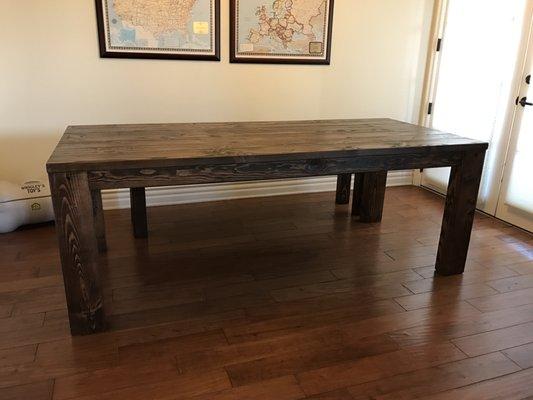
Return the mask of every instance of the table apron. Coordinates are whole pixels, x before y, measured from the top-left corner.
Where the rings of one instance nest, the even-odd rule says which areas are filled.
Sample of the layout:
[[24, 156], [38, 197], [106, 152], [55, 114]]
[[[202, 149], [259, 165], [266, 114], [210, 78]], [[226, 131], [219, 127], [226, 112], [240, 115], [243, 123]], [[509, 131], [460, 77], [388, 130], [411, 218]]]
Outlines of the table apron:
[[141, 168], [94, 169], [87, 172], [90, 187], [94, 189], [111, 189], [118, 188], [183, 185], [246, 181], [311, 177], [363, 172], [432, 168], [453, 166], [459, 164], [464, 156], [464, 152], [440, 152], [424, 154], [407, 154], [372, 156], [361, 156], [346, 158], [333, 158], [298, 160], [243, 163], [213, 165], [205, 164], [193, 166]]

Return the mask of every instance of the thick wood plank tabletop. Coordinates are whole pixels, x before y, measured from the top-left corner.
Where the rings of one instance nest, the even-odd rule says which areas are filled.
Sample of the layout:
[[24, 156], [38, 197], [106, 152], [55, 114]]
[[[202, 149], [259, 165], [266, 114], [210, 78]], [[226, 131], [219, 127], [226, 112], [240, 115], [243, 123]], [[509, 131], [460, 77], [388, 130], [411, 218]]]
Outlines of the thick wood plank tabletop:
[[177, 166], [184, 165], [294, 160], [299, 159], [316, 159], [326, 157], [342, 157], [396, 154], [412, 154], [433, 153], [441, 151], [481, 150], [488, 148], [486, 143], [427, 128], [388, 119], [365, 119], [361, 120], [327, 120], [305, 121], [167, 124], [72, 126], [67, 129], [46, 165], [49, 172], [82, 171], [96, 168]]

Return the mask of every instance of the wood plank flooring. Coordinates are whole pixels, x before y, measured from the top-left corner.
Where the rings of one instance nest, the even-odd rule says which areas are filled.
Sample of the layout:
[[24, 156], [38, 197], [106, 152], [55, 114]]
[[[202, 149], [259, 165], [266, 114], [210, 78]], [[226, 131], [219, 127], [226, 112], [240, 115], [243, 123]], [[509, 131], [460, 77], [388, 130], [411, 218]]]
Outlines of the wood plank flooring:
[[0, 236], [0, 398], [32, 400], [104, 399], [153, 400], [195, 399], [318, 400], [407, 399], [533, 399], [533, 236], [482, 215], [476, 217], [466, 272], [463, 276], [433, 277], [434, 265], [444, 199], [415, 187], [388, 188], [382, 224], [363, 224], [350, 218], [350, 205], [335, 206], [335, 193], [326, 193], [149, 208], [149, 239], [133, 239], [128, 210], [105, 212], [109, 250], [102, 258], [105, 267], [105, 299], [110, 318], [110, 332], [73, 339], [69, 333], [64, 293], [53, 225], [43, 225]]

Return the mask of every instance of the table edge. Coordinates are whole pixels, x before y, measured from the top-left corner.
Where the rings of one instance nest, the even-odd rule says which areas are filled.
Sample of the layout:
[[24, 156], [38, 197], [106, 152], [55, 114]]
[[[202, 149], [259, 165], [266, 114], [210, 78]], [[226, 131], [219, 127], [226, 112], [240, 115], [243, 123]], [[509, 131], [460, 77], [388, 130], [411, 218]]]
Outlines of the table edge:
[[46, 164], [47, 173], [96, 171], [97, 170], [162, 167], [206, 165], [238, 164], [268, 162], [279, 162], [299, 160], [313, 160], [327, 158], [343, 158], [377, 156], [410, 155], [430, 154], [450, 152], [467, 152], [486, 151], [490, 144], [486, 142], [475, 142], [471, 143], [431, 146], [404, 147], [377, 149], [360, 149], [342, 150], [308, 153], [298, 153], [232, 156], [180, 158], [143, 159], [75, 162], [54, 162], [49, 159]]

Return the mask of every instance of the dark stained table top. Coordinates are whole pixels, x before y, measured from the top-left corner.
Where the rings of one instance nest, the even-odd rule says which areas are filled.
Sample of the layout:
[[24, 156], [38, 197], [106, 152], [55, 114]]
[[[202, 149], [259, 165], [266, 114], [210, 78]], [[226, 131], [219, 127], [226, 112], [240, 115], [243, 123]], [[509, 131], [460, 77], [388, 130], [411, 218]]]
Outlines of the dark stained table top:
[[110, 168], [149, 167], [270, 161], [395, 154], [414, 154], [486, 149], [489, 144], [463, 137], [389, 119], [365, 119], [361, 120], [329, 120], [274, 122], [208, 123], [69, 126], [46, 165], [49, 172], [81, 171]]

